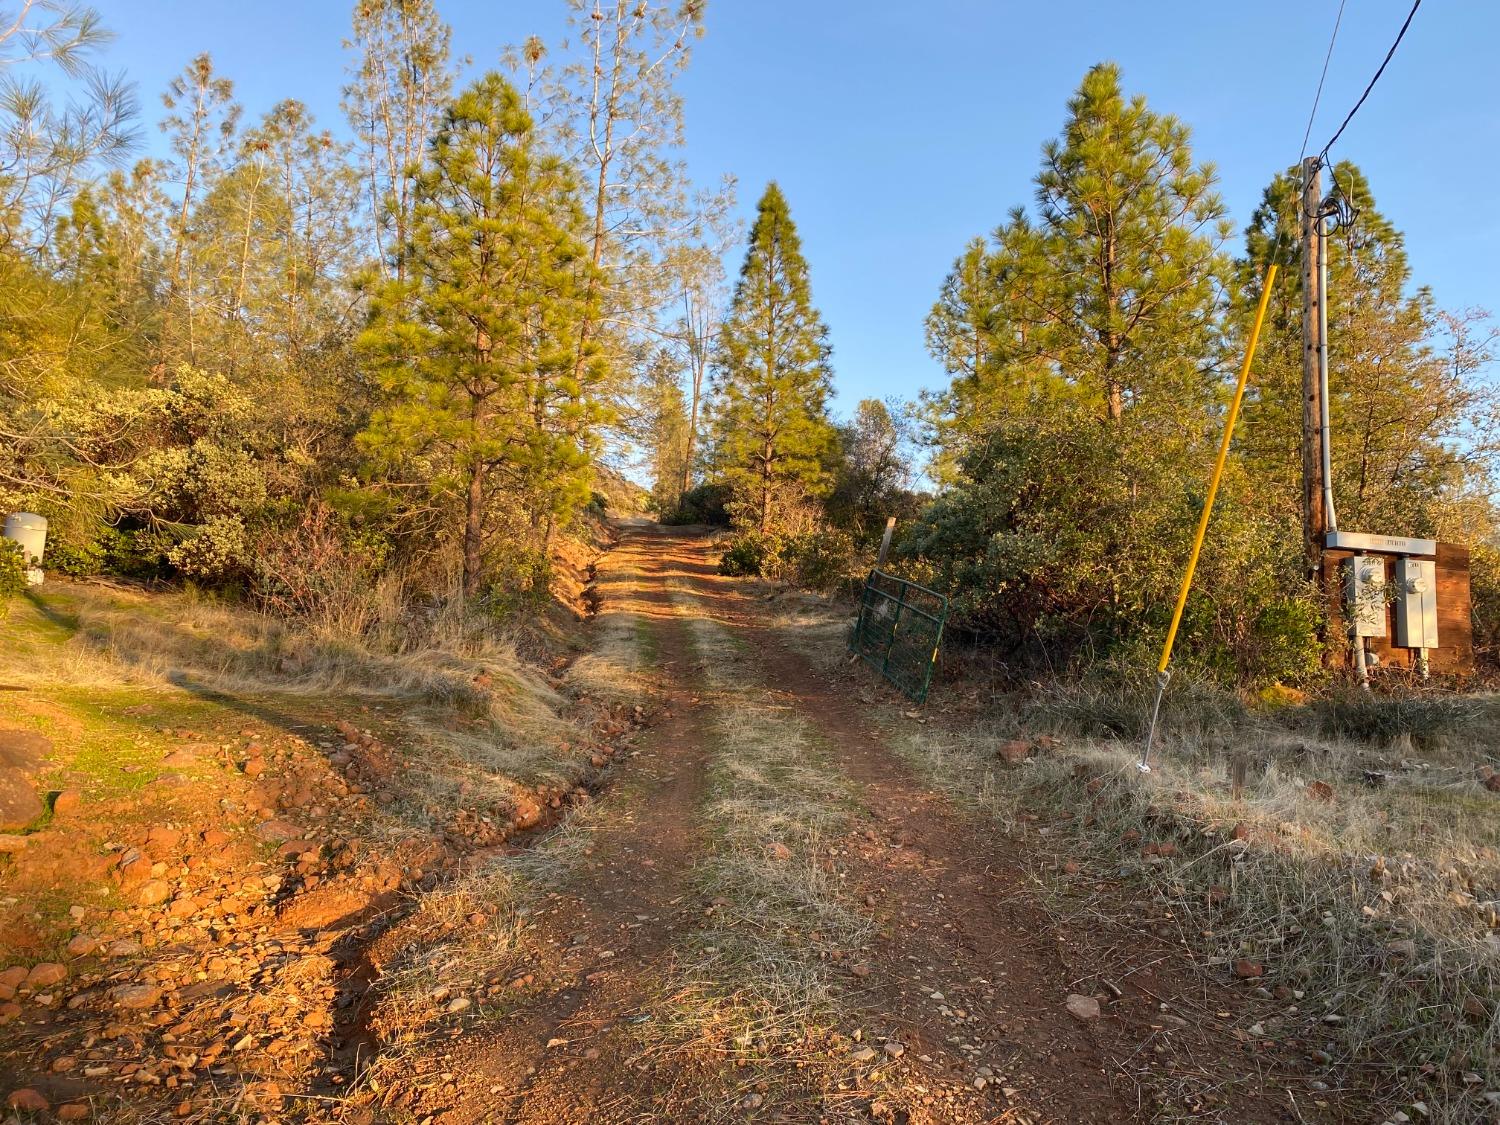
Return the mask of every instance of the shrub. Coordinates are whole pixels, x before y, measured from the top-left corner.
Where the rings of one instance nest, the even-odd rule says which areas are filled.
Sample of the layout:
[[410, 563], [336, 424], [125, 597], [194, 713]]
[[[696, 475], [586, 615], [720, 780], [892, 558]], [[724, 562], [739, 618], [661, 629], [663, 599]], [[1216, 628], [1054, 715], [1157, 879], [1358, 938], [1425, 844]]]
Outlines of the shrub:
[[253, 561], [252, 589], [262, 608], [277, 615], [302, 617], [321, 629], [337, 634], [356, 635], [365, 632], [378, 616], [377, 584], [388, 553], [383, 539], [351, 531], [329, 505], [314, 501], [296, 525], [262, 534]]
[[5, 601], [17, 596], [27, 588], [27, 582], [25, 558], [20, 544], [8, 539], [0, 539], [0, 601]]
[[664, 517], [662, 522], [672, 525], [689, 525], [698, 524], [719, 527], [729, 527], [731, 521], [728, 509], [731, 493], [729, 486], [721, 483], [705, 483], [682, 494], [675, 509]]
[[828, 591], [851, 578], [856, 572], [856, 553], [853, 540], [849, 533], [840, 529], [831, 528], [798, 536], [787, 541], [781, 552], [786, 568], [798, 584], [821, 591]]
[[768, 570], [774, 571], [778, 563], [782, 544], [781, 540], [773, 534], [747, 530], [734, 538], [720, 560], [719, 574], [736, 577], [770, 576]]
[[488, 612], [498, 618], [508, 617], [520, 610], [546, 600], [551, 586], [551, 564], [544, 550], [513, 547], [501, 553], [492, 553], [486, 561], [486, 572], [494, 577], [486, 589], [485, 601]]

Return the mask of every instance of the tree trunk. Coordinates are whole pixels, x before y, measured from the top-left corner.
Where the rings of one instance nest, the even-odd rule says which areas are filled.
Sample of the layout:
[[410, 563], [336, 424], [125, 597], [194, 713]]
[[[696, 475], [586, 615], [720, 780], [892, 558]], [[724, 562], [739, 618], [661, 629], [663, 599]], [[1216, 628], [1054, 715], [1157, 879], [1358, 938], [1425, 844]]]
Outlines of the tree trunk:
[[466, 516], [463, 541], [463, 591], [466, 600], [476, 597], [480, 590], [482, 555], [482, 524], [484, 493], [483, 466], [477, 459], [471, 467], [466, 500]]

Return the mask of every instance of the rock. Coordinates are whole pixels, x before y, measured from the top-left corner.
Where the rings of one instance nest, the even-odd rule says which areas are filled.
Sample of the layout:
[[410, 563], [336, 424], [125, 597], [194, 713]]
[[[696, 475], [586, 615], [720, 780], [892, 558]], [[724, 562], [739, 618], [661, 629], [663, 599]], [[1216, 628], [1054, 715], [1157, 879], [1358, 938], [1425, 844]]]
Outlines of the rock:
[[60, 983], [68, 977], [68, 970], [64, 965], [56, 963], [39, 963], [30, 970], [25, 980], [25, 986], [34, 990], [44, 988]]
[[877, 1051], [872, 1047], [868, 1046], [864, 1046], [853, 1051], [849, 1056], [850, 1060], [856, 1063], [867, 1063], [873, 1061], [877, 1056]]
[[12, 966], [0, 972], [0, 999], [12, 999], [17, 989], [23, 985], [28, 975], [28, 969], [21, 966]]
[[37, 772], [51, 753], [52, 744], [45, 736], [33, 731], [16, 729], [0, 729], [0, 769], [15, 769], [27, 773]]
[[1475, 995], [1466, 995], [1462, 1003], [1462, 1010], [1465, 1015], [1474, 1019], [1488, 1019], [1490, 1014], [1489, 1010], [1486, 1004]]
[[108, 956], [115, 958], [133, 956], [141, 952], [141, 946], [138, 942], [127, 939], [119, 939], [110, 944], [107, 951]]
[[14, 1091], [6, 1098], [6, 1103], [9, 1108], [24, 1112], [44, 1112], [48, 1110], [50, 1103], [41, 1093], [32, 1088], [24, 1087]]
[[91, 1115], [91, 1110], [88, 1104], [75, 1102], [62, 1105], [56, 1110], [56, 1116], [63, 1121], [80, 1121], [87, 1120]]
[[472, 1002], [468, 997], [456, 997], [449, 1002], [446, 1007], [446, 1011], [450, 1014], [454, 1014], [459, 1013], [467, 1009], [471, 1006]]
[[128, 984], [117, 987], [112, 995], [118, 1006], [132, 1010], [142, 1010], [156, 1006], [162, 997], [161, 990], [155, 986], [144, 984]]
[[118, 863], [117, 870], [123, 887], [128, 888], [142, 884], [151, 877], [152, 862], [133, 849], [123, 853]]
[[1264, 965], [1245, 959], [1235, 960], [1232, 967], [1235, 976], [1240, 979], [1256, 979], [1264, 976]]
[[146, 841], [146, 848], [153, 854], [160, 855], [169, 853], [178, 846], [181, 840], [182, 833], [177, 829], [162, 825], [154, 825], [148, 831]]
[[222, 847], [230, 842], [231, 838], [229, 834], [218, 828], [210, 828], [202, 831], [201, 838], [204, 845], [211, 848], [217, 848]]
[[198, 760], [197, 755], [191, 748], [183, 747], [168, 753], [162, 760], [162, 765], [174, 768], [188, 767], [196, 764]]
[[1308, 782], [1305, 788], [1306, 795], [1314, 800], [1330, 804], [1334, 798], [1334, 790], [1328, 783], [1321, 781]]
[[1066, 1004], [1067, 1011], [1076, 1018], [1083, 1021], [1090, 1021], [1100, 1018], [1100, 1005], [1096, 998], [1079, 994], [1071, 994], [1067, 997]]
[[26, 773], [17, 767], [0, 768], [0, 832], [12, 832], [26, 827], [43, 815], [44, 806]]
[[301, 830], [295, 825], [285, 820], [273, 819], [267, 819], [257, 826], [256, 833], [262, 840], [280, 843], [296, 838], [301, 835]]
[[67, 816], [77, 811], [81, 806], [82, 798], [80, 791], [76, 789], [65, 789], [55, 794], [52, 803], [52, 811], [55, 816]]
[[867, 963], [859, 963], [851, 966], [849, 970], [851, 974], [857, 978], [867, 978], [871, 972], [871, 966]]
[[29, 837], [24, 835], [8, 834], [0, 834], [0, 854], [14, 854], [22, 851], [29, 845]]
[[137, 902], [144, 906], [151, 906], [159, 904], [167, 900], [171, 895], [171, 887], [166, 881], [159, 879], [152, 879], [142, 885], [137, 895]]
[[1243, 822], [1238, 822], [1234, 826], [1231, 832], [1231, 839], [1238, 841], [1244, 841], [1250, 839], [1251, 831], [1249, 825]]
[[774, 841], [767, 846], [767, 853], [769, 858], [776, 861], [785, 861], [790, 859], [793, 853], [789, 847], [778, 841]]
[[906, 1049], [903, 1043], [891, 1041], [884, 1044], [883, 1050], [888, 1057], [894, 1058], [898, 1058], [904, 1055]]
[[1493, 792], [1500, 792], [1500, 773], [1492, 772], [1481, 780], [1486, 790]]
[[264, 759], [259, 757], [253, 757], [247, 759], [241, 763], [241, 770], [246, 777], [253, 779], [259, 777], [264, 773], [266, 766]]
[[1009, 740], [998, 744], [996, 751], [997, 757], [1006, 764], [1015, 765], [1021, 763], [1029, 757], [1031, 750], [1031, 744], [1024, 740]]
[[1416, 956], [1416, 942], [1411, 939], [1402, 939], [1388, 942], [1386, 946], [1387, 951], [1394, 956], [1405, 958], [1412, 958]]
[[84, 934], [77, 934], [69, 941], [66, 947], [66, 952], [72, 957], [84, 957], [93, 953], [98, 947], [98, 942], [91, 936]]

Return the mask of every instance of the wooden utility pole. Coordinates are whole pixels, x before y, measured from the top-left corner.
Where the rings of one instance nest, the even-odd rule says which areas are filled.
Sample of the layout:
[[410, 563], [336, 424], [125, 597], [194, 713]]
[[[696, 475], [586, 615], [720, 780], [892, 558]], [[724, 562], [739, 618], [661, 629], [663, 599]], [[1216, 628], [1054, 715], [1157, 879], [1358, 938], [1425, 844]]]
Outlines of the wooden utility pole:
[[1320, 158], [1310, 157], [1303, 162], [1303, 188], [1301, 204], [1301, 249], [1303, 376], [1302, 500], [1305, 561], [1308, 575], [1315, 578], [1320, 574], [1327, 523], [1325, 504], [1323, 444], [1328, 439], [1322, 428], [1322, 352], [1320, 346], [1320, 308], [1324, 299], [1318, 265], [1319, 212], [1322, 202]]

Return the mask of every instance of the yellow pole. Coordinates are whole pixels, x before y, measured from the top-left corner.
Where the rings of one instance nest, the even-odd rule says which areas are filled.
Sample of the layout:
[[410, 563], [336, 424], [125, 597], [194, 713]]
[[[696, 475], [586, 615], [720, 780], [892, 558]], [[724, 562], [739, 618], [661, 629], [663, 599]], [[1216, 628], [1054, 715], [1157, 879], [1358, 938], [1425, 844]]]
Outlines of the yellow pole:
[[[1260, 297], [1215, 464], [1190, 555], [1182, 580], [1170, 627], [1166, 636], [1158, 666], [1158, 693], [1156, 705], [1158, 711], [1166, 684], [1171, 654], [1186, 604], [1220, 483], [1269, 301], [1277, 269], [1274, 263], [1267, 267]], [[1148, 760], [1156, 723], [1156, 712], [1154, 710], [1146, 746], [1139, 765], [1142, 770], [1149, 770]]]

